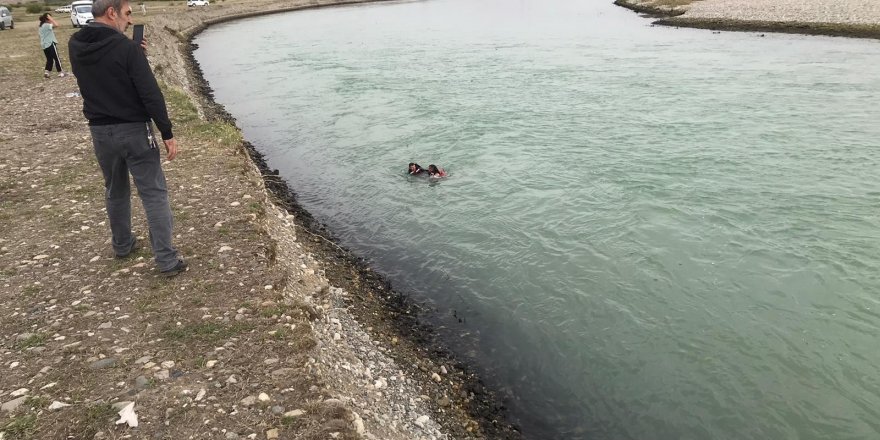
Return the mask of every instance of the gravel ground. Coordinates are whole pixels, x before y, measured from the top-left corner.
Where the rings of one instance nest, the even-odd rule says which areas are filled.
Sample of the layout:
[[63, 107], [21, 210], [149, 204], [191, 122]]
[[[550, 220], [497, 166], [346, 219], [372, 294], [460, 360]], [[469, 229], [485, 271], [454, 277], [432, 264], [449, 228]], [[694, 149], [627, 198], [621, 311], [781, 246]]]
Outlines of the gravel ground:
[[876, 0], [704, 0], [692, 2], [684, 17], [695, 18], [726, 19], [757, 21], [773, 21], [796, 22], [854, 24], [880, 24], [880, 1]]

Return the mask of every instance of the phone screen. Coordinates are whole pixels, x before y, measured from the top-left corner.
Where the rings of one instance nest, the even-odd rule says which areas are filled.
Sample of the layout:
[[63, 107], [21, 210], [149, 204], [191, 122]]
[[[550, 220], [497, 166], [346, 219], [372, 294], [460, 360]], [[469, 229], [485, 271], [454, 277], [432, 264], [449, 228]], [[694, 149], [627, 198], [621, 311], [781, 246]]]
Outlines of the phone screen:
[[142, 24], [135, 24], [133, 27], [133, 39], [139, 46], [142, 41], [143, 41], [144, 35], [144, 25]]

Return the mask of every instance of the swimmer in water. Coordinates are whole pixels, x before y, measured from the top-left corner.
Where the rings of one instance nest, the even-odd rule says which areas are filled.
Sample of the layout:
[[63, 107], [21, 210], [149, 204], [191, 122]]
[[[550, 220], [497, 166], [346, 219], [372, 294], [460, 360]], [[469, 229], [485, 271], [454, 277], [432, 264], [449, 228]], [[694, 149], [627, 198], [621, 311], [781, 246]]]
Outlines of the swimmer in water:
[[441, 168], [440, 168], [433, 164], [432, 164], [428, 166], [428, 172], [430, 177], [440, 178], [441, 177], [446, 177], [447, 173]]
[[425, 172], [425, 171], [421, 166], [416, 163], [409, 163], [408, 169], [408, 173], [411, 175], [418, 175]]

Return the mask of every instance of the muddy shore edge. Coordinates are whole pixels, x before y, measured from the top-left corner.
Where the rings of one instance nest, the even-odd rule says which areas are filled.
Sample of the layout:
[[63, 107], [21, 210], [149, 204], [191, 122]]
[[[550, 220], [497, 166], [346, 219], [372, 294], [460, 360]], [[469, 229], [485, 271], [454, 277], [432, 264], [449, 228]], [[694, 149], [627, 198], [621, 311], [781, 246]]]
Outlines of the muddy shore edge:
[[688, 17], [684, 8], [677, 7], [673, 8], [656, 6], [632, 0], [615, 0], [613, 4], [656, 19], [652, 24], [673, 27], [682, 27], [720, 31], [781, 33], [871, 39], [880, 39], [880, 25], [867, 24], [827, 23], [791, 21], [765, 21]]
[[[436, 405], [437, 399], [432, 399], [436, 419], [453, 438], [468, 438], [482, 435], [489, 439], [522, 439], [519, 427], [510, 421], [506, 409], [495, 391], [487, 386], [472, 367], [458, 358], [449, 347], [436, 338], [436, 330], [424, 319], [428, 312], [402, 292], [395, 290], [390, 281], [372, 269], [367, 261], [340, 245], [328, 227], [316, 219], [298, 202], [295, 190], [269, 166], [258, 147], [244, 139], [242, 147], [246, 150], [250, 159], [260, 172], [266, 189], [277, 206], [294, 216], [294, 225], [315, 237], [306, 245], [325, 269], [325, 276], [332, 285], [340, 287], [351, 293], [356, 299], [349, 309], [361, 324], [375, 329], [372, 338], [383, 339], [395, 347], [390, 354], [402, 368], [411, 368], [413, 377], [423, 376], [428, 370], [420, 360], [427, 358], [435, 365], [453, 366], [445, 377], [449, 383], [439, 384], [424, 380], [424, 388], [439, 387], [443, 390], [437, 394], [452, 397], [450, 404]], [[178, 37], [182, 39], [187, 70], [194, 86], [194, 92], [207, 120], [225, 122], [237, 126], [235, 118], [220, 104], [214, 100], [213, 90], [205, 79], [193, 52], [197, 47], [193, 40], [202, 32], [212, 26], [236, 20], [291, 12], [372, 4], [395, 0], [345, 0], [320, 4], [300, 5], [268, 10], [240, 13], [208, 19], [199, 25], [181, 32]], [[457, 407], [460, 411], [449, 411], [451, 406]]]

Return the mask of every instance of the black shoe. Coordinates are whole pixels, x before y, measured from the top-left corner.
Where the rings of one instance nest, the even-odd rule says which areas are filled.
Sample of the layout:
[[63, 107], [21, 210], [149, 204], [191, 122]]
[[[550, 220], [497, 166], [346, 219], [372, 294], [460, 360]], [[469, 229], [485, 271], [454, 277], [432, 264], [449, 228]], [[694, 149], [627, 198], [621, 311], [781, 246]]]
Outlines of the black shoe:
[[167, 278], [173, 277], [187, 270], [188, 264], [183, 260], [178, 260], [177, 264], [172, 268], [168, 270], [159, 272], [161, 275]]
[[131, 246], [129, 250], [126, 254], [115, 254], [115, 258], [119, 259], [123, 259], [127, 258], [131, 256], [138, 250], [141, 248], [140, 242], [136, 239], [135, 239]]

